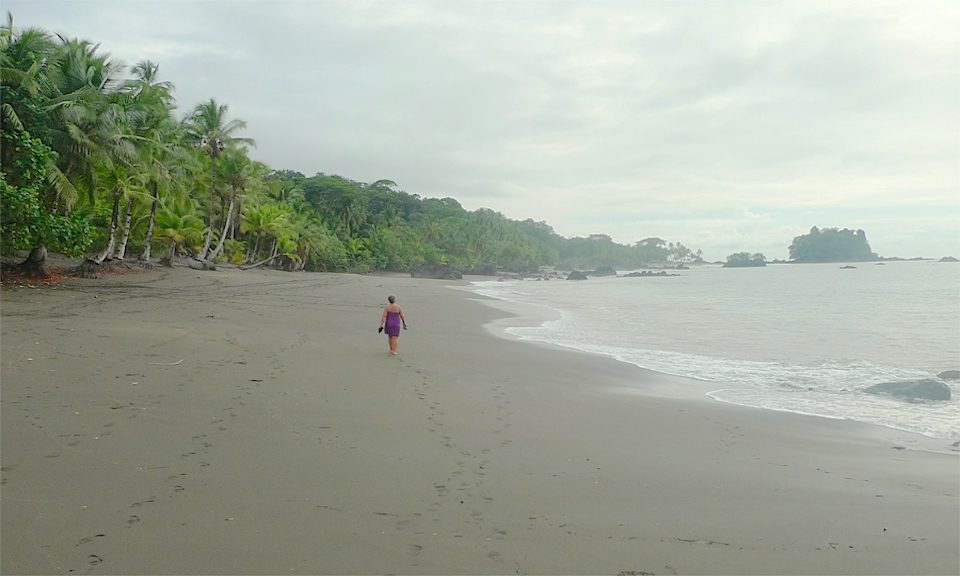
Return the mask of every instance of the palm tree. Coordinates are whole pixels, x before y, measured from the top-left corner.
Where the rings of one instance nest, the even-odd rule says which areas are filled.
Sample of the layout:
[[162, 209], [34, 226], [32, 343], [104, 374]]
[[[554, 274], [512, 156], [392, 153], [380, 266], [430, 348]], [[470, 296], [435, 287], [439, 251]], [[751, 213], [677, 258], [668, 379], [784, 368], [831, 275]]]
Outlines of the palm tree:
[[263, 263], [276, 258], [281, 255], [281, 248], [285, 248], [285, 242], [295, 236], [295, 231], [291, 223], [292, 214], [287, 206], [270, 201], [263, 201], [248, 208], [242, 215], [241, 231], [252, 236], [255, 241], [247, 260], [252, 261], [259, 258], [263, 240], [269, 243], [269, 256], [258, 263]]
[[[118, 69], [106, 55], [97, 54], [98, 46], [79, 40], [55, 39], [41, 31], [33, 29], [18, 33], [13, 29], [12, 18], [8, 16], [8, 24], [1, 34], [4, 103], [1, 116], [5, 124], [4, 128], [29, 129], [57, 154], [48, 161], [47, 178], [50, 186], [44, 198], [45, 207], [54, 214], [68, 214], [82, 191], [87, 200], [94, 201], [98, 174], [109, 172], [116, 160], [132, 157], [132, 146], [122, 138], [123, 110], [116, 98], [117, 81], [115, 75]], [[44, 248], [39, 245], [27, 260], [39, 271], [43, 265]]]
[[173, 259], [183, 245], [199, 243], [203, 233], [203, 221], [196, 216], [197, 210], [193, 200], [184, 196], [162, 204], [157, 212], [157, 227], [159, 236], [167, 240], [169, 244], [168, 254], [161, 260], [161, 264], [172, 267]]
[[[117, 159], [130, 160], [136, 155], [132, 143], [123, 136], [125, 118], [118, 91], [120, 82], [117, 76], [119, 68], [109, 60], [109, 55], [97, 54], [99, 46], [78, 40], [65, 40], [61, 38], [61, 56], [51, 74], [55, 95], [46, 105], [50, 120], [49, 143], [59, 156], [61, 169], [77, 190], [85, 193], [88, 200], [94, 202], [98, 166], [109, 166]], [[63, 203], [67, 209], [75, 199], [58, 197], [54, 199], [54, 207]]]
[[239, 203], [240, 194], [245, 191], [248, 184], [253, 175], [253, 165], [246, 153], [245, 148], [227, 150], [223, 155], [221, 163], [222, 177], [228, 184], [230, 188], [227, 194], [228, 202], [221, 234], [217, 245], [208, 255], [209, 259], [213, 260], [221, 253], [228, 233], [231, 229], [231, 222], [235, 205]]
[[[143, 251], [138, 258], [141, 263], [149, 262], [155, 224], [156, 212], [160, 199], [160, 184], [170, 185], [173, 181], [172, 174], [187, 161], [181, 145], [181, 127], [174, 120], [172, 111], [175, 105], [172, 83], [158, 81], [159, 65], [145, 59], [132, 67], [134, 77], [125, 83], [123, 89], [131, 109], [131, 137], [138, 151], [138, 164], [145, 180], [151, 204]], [[130, 234], [128, 226], [124, 235]]]
[[246, 122], [238, 119], [227, 120], [228, 106], [224, 104], [217, 104], [213, 98], [207, 102], [197, 105], [184, 122], [188, 139], [196, 145], [210, 160], [211, 189], [207, 207], [207, 233], [203, 248], [198, 255], [198, 259], [207, 260], [213, 234], [213, 208], [216, 196], [217, 170], [218, 160], [226, 148], [245, 145], [256, 145], [253, 139], [236, 137], [235, 134], [246, 127]]
[[38, 98], [44, 93], [44, 71], [51, 59], [55, 58], [56, 46], [46, 31], [35, 28], [18, 31], [14, 29], [12, 15], [8, 12], [7, 23], [0, 31], [0, 88], [3, 98], [0, 108], [0, 120], [5, 131], [10, 129], [23, 130], [33, 127], [32, 119], [24, 116], [33, 116], [37, 114], [36, 106], [31, 106], [31, 100]]
[[[9, 167], [19, 147], [10, 143], [32, 137], [38, 138], [47, 136], [48, 114], [42, 105], [55, 95], [50, 80], [50, 72], [56, 68], [61, 54], [58, 46], [47, 32], [37, 28], [18, 30], [14, 28], [12, 13], [8, 12], [6, 25], [0, 28], [0, 132], [7, 136], [16, 134], [10, 141], [5, 138], [0, 150], [0, 166]], [[59, 167], [54, 154], [44, 154], [41, 165], [36, 167], [42, 171], [41, 177], [58, 196], [75, 196], [74, 186]], [[21, 270], [30, 275], [45, 276], [46, 247], [43, 239], [37, 239], [38, 244], [34, 246], [29, 255], [20, 265]], [[14, 186], [24, 185], [27, 179], [36, 180], [33, 174], [21, 174], [16, 171], [3, 170], [6, 181]], [[49, 210], [48, 206], [44, 204], [42, 210]]]
[[142, 168], [145, 172], [147, 183], [146, 187], [150, 198], [150, 209], [147, 230], [145, 234], [143, 251], [137, 259], [141, 262], [149, 262], [151, 257], [151, 247], [155, 225], [156, 212], [161, 198], [161, 187], [168, 193], [186, 179], [191, 167], [191, 162], [195, 157], [180, 145], [181, 125], [170, 117], [160, 122], [152, 131], [148, 145], [144, 148], [145, 156]]
[[[100, 179], [109, 193], [112, 200], [112, 208], [107, 245], [102, 251], [89, 260], [100, 265], [104, 260], [114, 258], [117, 254], [117, 246], [116, 237], [119, 226], [121, 205], [126, 200], [126, 207], [124, 219], [126, 223], [124, 234], [125, 238], [129, 236], [129, 221], [132, 210], [133, 196], [136, 190], [142, 189], [143, 183], [139, 178], [139, 174], [134, 173], [127, 167], [116, 163]], [[123, 239], [123, 250], [125, 250], [126, 239]], [[118, 257], [123, 258], [122, 254]]]

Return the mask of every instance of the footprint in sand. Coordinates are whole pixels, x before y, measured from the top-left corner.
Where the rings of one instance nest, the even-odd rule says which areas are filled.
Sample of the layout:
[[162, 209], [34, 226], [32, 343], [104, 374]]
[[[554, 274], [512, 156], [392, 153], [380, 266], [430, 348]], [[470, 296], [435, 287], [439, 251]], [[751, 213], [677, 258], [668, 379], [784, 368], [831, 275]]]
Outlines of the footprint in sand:
[[104, 534], [97, 534], [93, 536], [81, 538], [78, 542], [75, 547], [92, 542], [95, 538], [103, 537], [106, 535]]

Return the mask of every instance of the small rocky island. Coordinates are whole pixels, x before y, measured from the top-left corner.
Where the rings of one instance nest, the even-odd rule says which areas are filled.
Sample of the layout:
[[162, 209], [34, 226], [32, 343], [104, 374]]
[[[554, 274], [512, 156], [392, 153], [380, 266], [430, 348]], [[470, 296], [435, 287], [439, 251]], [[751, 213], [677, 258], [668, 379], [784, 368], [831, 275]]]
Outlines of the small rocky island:
[[723, 266], [725, 268], [762, 267], [766, 267], [767, 263], [763, 254], [759, 253], [751, 254], [747, 252], [740, 252], [728, 256]]

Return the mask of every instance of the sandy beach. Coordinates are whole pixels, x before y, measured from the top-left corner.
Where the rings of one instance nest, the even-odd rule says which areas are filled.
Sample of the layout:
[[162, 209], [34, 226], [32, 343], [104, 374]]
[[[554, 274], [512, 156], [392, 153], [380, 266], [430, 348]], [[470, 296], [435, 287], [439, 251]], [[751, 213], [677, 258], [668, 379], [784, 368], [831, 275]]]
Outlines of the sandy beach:
[[[483, 326], [507, 314], [452, 286], [468, 284], [405, 277], [174, 268], [90, 280], [68, 279], [60, 286], [4, 289], [0, 305], [2, 404], [2, 543], [2, 574], [956, 574], [960, 571], [960, 455], [948, 442], [851, 422], [739, 407], [669, 392], [689, 383], [607, 359], [497, 338]], [[391, 357], [377, 325], [387, 294], [396, 294], [411, 328], [400, 336], [400, 356]]]

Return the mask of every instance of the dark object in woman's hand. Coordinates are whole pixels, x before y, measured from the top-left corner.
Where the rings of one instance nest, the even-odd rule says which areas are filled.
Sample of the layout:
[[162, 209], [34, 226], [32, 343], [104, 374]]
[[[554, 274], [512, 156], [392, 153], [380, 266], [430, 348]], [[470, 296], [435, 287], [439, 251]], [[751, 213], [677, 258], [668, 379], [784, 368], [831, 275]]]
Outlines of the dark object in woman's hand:
[[381, 327], [378, 328], [378, 333], [382, 333], [384, 329], [385, 328], [381, 326]]

